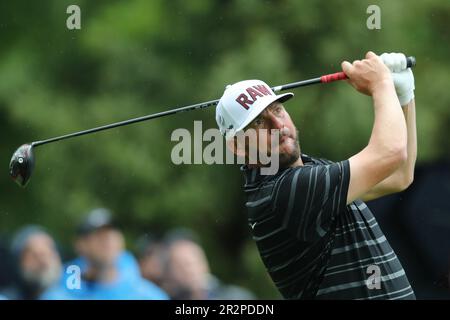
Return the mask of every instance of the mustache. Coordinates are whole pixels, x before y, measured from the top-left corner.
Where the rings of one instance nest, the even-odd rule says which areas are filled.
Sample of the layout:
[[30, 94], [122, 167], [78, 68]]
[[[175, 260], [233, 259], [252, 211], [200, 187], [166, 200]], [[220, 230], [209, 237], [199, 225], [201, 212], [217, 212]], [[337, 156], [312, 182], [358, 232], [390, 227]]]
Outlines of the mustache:
[[[289, 128], [285, 127], [284, 127], [279, 130], [279, 139], [282, 139], [284, 137], [289, 137], [293, 139], [296, 139], [295, 135], [293, 133]], [[274, 136], [273, 138], [275, 138]]]

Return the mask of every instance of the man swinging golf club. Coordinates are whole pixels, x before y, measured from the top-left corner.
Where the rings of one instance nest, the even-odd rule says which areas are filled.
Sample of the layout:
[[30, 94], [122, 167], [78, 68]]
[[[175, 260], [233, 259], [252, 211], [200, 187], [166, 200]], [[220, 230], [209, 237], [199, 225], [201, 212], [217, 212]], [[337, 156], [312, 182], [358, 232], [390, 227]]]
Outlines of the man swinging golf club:
[[[248, 221], [262, 259], [273, 281], [283, 296], [288, 299], [416, 299], [400, 262], [364, 201], [404, 190], [412, 183], [416, 156], [416, 134], [415, 121], [414, 78], [411, 70], [406, 67], [406, 59], [403, 54], [393, 53], [379, 56], [369, 51], [363, 60], [342, 63], [342, 69], [349, 78], [348, 82], [358, 91], [372, 97], [375, 116], [370, 140], [365, 148], [348, 159], [338, 162], [314, 158], [301, 152], [298, 132], [282, 103], [291, 98], [294, 94], [275, 95], [264, 82], [257, 80], [242, 81], [227, 87], [216, 109], [216, 120], [221, 131], [225, 136], [228, 148], [238, 155], [245, 157], [247, 164], [242, 167], [246, 180], [244, 188], [247, 195]], [[261, 148], [259, 132], [268, 131], [267, 145], [262, 149], [279, 157], [279, 170], [271, 175], [261, 175], [262, 163], [249, 161], [249, 151], [253, 148]], [[249, 140], [237, 139], [238, 134], [254, 129], [259, 137], [258, 145], [245, 145]], [[270, 139], [277, 133], [278, 145], [274, 149]]]

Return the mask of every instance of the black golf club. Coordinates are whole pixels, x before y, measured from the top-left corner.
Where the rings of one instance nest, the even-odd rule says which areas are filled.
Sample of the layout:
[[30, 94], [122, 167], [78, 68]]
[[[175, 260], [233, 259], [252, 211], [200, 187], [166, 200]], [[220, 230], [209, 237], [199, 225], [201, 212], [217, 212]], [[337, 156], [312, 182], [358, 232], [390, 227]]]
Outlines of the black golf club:
[[[122, 126], [149, 120], [157, 118], [182, 112], [205, 108], [217, 105], [218, 99], [178, 108], [154, 114], [144, 116], [111, 124], [90, 129], [69, 134], [40, 141], [36, 141], [29, 144], [25, 144], [19, 147], [14, 153], [11, 159], [9, 167], [10, 171], [10, 175], [15, 182], [24, 188], [29, 181], [33, 171], [35, 163], [33, 148], [46, 144], [79, 136], [85, 135]], [[338, 72], [311, 79], [306, 80], [273, 87], [272, 90], [276, 92], [315, 84], [332, 82], [339, 80], [348, 79], [344, 72]], [[415, 57], [407, 57], [407, 68], [415, 67], [416, 63]]]

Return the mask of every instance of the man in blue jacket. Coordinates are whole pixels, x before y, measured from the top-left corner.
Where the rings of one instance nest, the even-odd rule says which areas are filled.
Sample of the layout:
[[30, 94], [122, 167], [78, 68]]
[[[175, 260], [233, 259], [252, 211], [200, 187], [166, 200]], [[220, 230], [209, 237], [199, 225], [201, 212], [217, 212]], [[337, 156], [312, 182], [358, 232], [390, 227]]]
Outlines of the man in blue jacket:
[[[107, 209], [100, 208], [92, 211], [78, 228], [78, 235], [75, 246], [79, 257], [67, 264], [65, 270], [71, 272], [63, 275], [60, 285], [45, 293], [41, 298], [46, 299], [77, 299], [100, 300], [120, 300], [125, 299], [148, 300], [163, 300], [168, 299], [167, 294], [154, 284], [142, 278], [135, 258], [125, 250], [123, 235], [112, 222], [111, 215]], [[80, 277], [78, 284], [76, 278], [78, 269]]]

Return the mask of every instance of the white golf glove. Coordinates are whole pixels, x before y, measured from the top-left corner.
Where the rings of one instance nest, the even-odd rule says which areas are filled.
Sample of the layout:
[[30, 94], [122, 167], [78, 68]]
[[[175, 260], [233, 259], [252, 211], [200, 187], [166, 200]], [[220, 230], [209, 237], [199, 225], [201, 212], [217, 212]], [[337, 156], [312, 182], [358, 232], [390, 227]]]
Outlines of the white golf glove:
[[392, 74], [394, 84], [398, 98], [402, 107], [406, 105], [414, 98], [414, 77], [411, 69], [406, 67], [407, 64], [406, 57], [403, 53], [383, 53], [380, 57], [386, 66], [388, 67]]

